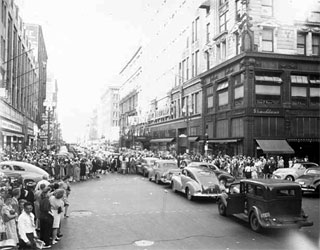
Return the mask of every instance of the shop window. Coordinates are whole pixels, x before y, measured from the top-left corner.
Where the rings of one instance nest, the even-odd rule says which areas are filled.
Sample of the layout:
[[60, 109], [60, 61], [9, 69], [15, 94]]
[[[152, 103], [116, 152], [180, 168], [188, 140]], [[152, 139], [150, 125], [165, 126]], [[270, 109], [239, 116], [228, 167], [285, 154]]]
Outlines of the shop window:
[[319, 86], [318, 88], [315, 88], [311, 87], [310, 90], [310, 105], [312, 105], [319, 106], [320, 104], [320, 90]]
[[268, 28], [264, 28], [262, 32], [262, 51], [269, 52], [273, 52], [274, 37], [273, 36], [273, 29]]
[[245, 87], [241, 86], [234, 89], [234, 105], [235, 107], [240, 106], [244, 105], [243, 104], [244, 92], [244, 88]]
[[262, 105], [279, 105], [281, 102], [281, 87], [280, 85], [282, 81], [280, 77], [276, 76], [268, 75], [256, 75], [255, 78], [256, 82], [255, 89], [256, 99], [256, 103]]
[[308, 84], [308, 78], [307, 76], [297, 75], [291, 75], [291, 83], [304, 84]]
[[291, 87], [291, 100], [293, 105], [303, 105], [303, 106], [307, 105], [307, 87]]
[[306, 33], [298, 33], [297, 36], [297, 53], [301, 55], [305, 55], [306, 53]]

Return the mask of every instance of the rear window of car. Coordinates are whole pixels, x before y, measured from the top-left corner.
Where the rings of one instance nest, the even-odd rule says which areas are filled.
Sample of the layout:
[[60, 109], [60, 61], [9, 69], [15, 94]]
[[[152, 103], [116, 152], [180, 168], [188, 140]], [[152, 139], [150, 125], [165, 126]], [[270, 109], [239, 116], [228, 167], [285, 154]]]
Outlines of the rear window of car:
[[279, 197], [292, 197], [296, 196], [296, 190], [292, 189], [277, 189], [276, 192], [276, 196]]

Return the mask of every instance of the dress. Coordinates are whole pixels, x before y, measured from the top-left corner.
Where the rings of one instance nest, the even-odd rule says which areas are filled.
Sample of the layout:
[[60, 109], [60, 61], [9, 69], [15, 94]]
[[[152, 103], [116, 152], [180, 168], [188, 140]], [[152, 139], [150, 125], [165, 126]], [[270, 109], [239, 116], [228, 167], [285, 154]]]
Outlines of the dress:
[[64, 207], [64, 203], [62, 199], [57, 199], [53, 194], [49, 199], [51, 207], [51, 210], [53, 214], [53, 223], [52, 228], [59, 228], [61, 219], [63, 212], [58, 213], [59, 208], [60, 207], [62, 212], [63, 207]]
[[11, 220], [4, 222], [7, 239], [13, 239], [17, 245], [18, 241], [19, 242], [17, 231], [16, 222], [15, 217], [11, 218], [9, 217], [13, 216], [10, 214], [10, 211], [14, 211], [14, 210], [11, 205], [6, 205], [5, 203], [2, 209], [2, 216], [7, 215], [5, 216]]

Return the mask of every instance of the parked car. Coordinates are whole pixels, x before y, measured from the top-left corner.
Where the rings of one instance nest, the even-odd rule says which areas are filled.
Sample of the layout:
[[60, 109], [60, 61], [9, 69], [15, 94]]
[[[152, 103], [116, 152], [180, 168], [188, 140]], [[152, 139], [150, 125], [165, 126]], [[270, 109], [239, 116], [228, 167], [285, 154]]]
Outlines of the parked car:
[[234, 182], [235, 180], [235, 179], [231, 174], [226, 171], [220, 169], [215, 165], [211, 163], [203, 162], [192, 162], [188, 164], [188, 167], [200, 168], [204, 169], [208, 169], [214, 172], [217, 176], [219, 180], [220, 184], [227, 185], [228, 185]]
[[250, 223], [251, 229], [256, 232], [260, 231], [264, 228], [290, 228], [295, 227], [299, 228], [313, 225], [313, 222], [308, 221], [307, 217], [302, 208], [302, 193], [300, 185], [294, 182], [284, 180], [264, 179], [245, 179], [237, 183], [231, 184], [227, 193], [223, 193], [219, 198], [218, 205], [219, 214], [224, 216], [233, 215]]
[[44, 170], [34, 165], [25, 162], [17, 161], [2, 161], [4, 162], [0, 162], [0, 171], [8, 175], [13, 174], [11, 173], [16, 173], [20, 174], [24, 181], [28, 179], [37, 182], [43, 179], [44, 174], [45, 175], [49, 178], [49, 174]]
[[188, 164], [192, 162], [192, 160], [188, 159], [183, 159], [180, 163], [180, 167], [183, 168], [187, 166]]
[[146, 177], [147, 177], [149, 173], [152, 169], [154, 166], [156, 160], [159, 160], [159, 158], [151, 157], [144, 157], [138, 162], [137, 167], [137, 173], [139, 173]]
[[168, 184], [171, 184], [171, 180], [172, 176], [177, 174], [182, 171], [178, 167], [177, 162], [174, 160], [162, 160], [158, 159], [157, 161], [156, 159], [154, 166], [149, 172], [148, 178], [150, 181], [154, 180], [158, 185], [160, 182]]
[[278, 179], [283, 179], [293, 181], [302, 175], [305, 171], [307, 169], [311, 167], [319, 167], [319, 165], [315, 163], [311, 162], [301, 162], [297, 163], [293, 163], [295, 164], [291, 167], [289, 168], [280, 168], [273, 172], [273, 177], [271, 178]]
[[310, 192], [315, 193], [319, 195], [320, 193], [320, 168], [318, 167], [313, 167], [306, 169], [303, 175], [297, 178], [295, 181], [296, 182], [300, 185], [303, 192]]
[[21, 174], [14, 172], [9, 172], [5, 173], [0, 170], [0, 177], [1, 175], [0, 182], [3, 183], [8, 183], [10, 186], [15, 187], [19, 187], [22, 183], [23, 185], [23, 179], [21, 175]]
[[204, 169], [191, 167], [187, 167], [182, 170], [181, 174], [172, 177], [172, 190], [175, 192], [180, 192], [185, 193], [188, 200], [192, 200], [197, 197], [217, 198], [220, 193], [221, 195], [221, 191], [219, 181], [216, 174], [208, 169]]

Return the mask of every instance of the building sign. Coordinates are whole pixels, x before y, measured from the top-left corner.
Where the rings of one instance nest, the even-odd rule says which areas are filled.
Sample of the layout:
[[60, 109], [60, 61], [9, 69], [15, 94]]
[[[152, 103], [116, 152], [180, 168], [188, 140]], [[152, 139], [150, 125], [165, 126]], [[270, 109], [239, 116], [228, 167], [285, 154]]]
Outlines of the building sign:
[[262, 115], [282, 115], [283, 111], [279, 109], [263, 108], [253, 108], [252, 111], [253, 114]]
[[21, 126], [8, 121], [2, 119], [1, 124], [1, 128], [4, 129], [5, 129], [17, 132], [22, 133], [22, 128]]

